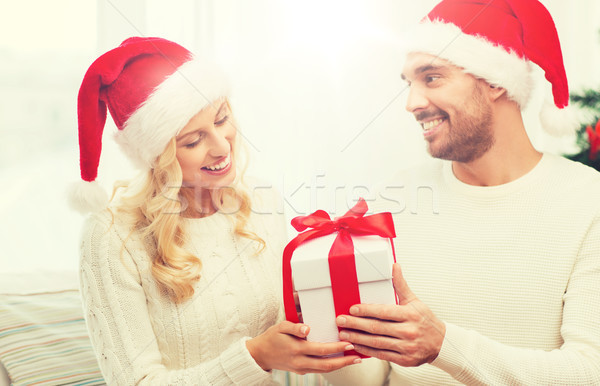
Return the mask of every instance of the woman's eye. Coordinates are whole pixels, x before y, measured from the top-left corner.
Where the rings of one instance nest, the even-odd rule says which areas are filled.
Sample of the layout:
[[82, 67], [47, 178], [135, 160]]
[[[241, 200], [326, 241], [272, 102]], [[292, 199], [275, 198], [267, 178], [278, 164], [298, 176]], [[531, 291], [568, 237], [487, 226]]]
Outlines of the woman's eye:
[[197, 140], [197, 141], [184, 145], [186, 148], [191, 148], [189, 149], [196, 147], [200, 142], [200, 140]]
[[204, 133], [200, 132], [193, 142], [187, 143], [189, 144], [183, 145], [187, 148], [191, 148], [190, 149], [195, 147], [202, 142], [202, 141], [204, 137]]
[[225, 115], [225, 116], [218, 120], [214, 122], [215, 126], [221, 126], [226, 123], [229, 118], [229, 115]]

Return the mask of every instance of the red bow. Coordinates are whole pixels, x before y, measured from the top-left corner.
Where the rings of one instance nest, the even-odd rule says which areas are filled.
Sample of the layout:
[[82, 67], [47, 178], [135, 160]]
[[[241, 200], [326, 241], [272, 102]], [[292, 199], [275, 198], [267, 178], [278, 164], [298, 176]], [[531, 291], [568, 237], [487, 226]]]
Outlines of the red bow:
[[597, 154], [600, 149], [600, 119], [596, 124], [595, 129], [592, 128], [591, 125], [586, 127], [586, 131], [589, 139], [590, 147], [589, 159], [593, 161], [597, 158]]
[[[291, 223], [296, 230], [302, 233], [289, 242], [284, 250], [283, 257], [283, 297], [286, 316], [287, 320], [295, 323], [299, 322], [293, 295], [292, 275], [290, 263], [294, 250], [305, 241], [338, 232], [337, 236], [329, 252], [329, 259], [330, 275], [336, 315], [347, 314], [351, 305], [360, 303], [360, 298], [354, 258], [354, 246], [350, 235], [377, 235], [381, 237], [394, 238], [395, 232], [391, 213], [387, 212], [368, 216], [364, 216], [368, 209], [366, 202], [361, 198], [356, 205], [343, 216], [331, 220], [326, 211], [319, 210], [308, 216], [295, 217]], [[304, 232], [308, 228], [312, 228]]]

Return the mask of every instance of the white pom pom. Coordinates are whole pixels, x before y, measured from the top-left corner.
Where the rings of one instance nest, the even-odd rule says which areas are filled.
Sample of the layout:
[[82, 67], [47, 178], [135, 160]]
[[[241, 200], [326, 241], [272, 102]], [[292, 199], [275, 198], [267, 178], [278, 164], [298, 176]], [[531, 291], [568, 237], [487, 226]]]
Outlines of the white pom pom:
[[553, 102], [546, 100], [543, 105], [540, 114], [540, 120], [545, 131], [550, 134], [557, 137], [562, 136], [573, 135], [581, 127], [582, 123], [586, 121], [586, 116], [585, 112], [570, 105], [561, 109], [555, 106]]
[[68, 196], [69, 203], [72, 208], [81, 213], [98, 212], [108, 207], [109, 200], [108, 196], [104, 189], [95, 181], [90, 182], [84, 181], [79, 181], [74, 183], [69, 187]]

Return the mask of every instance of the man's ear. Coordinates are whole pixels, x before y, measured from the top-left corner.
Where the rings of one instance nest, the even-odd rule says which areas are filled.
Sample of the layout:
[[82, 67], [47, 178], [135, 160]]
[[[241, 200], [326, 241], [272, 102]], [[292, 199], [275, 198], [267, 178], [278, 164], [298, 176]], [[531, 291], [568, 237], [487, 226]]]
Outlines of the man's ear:
[[501, 96], [506, 94], [506, 89], [496, 86], [490, 84], [489, 86], [488, 84], [489, 91], [489, 95], [492, 101], [494, 101], [498, 100]]

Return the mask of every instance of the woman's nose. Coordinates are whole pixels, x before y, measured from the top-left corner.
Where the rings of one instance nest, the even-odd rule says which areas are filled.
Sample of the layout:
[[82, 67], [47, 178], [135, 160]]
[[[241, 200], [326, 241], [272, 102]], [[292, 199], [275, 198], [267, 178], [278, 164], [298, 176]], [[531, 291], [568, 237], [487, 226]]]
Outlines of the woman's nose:
[[231, 149], [231, 145], [229, 139], [225, 130], [219, 130], [219, 128], [215, 128], [210, 136], [210, 145], [209, 154], [214, 157], [220, 157], [228, 155]]

